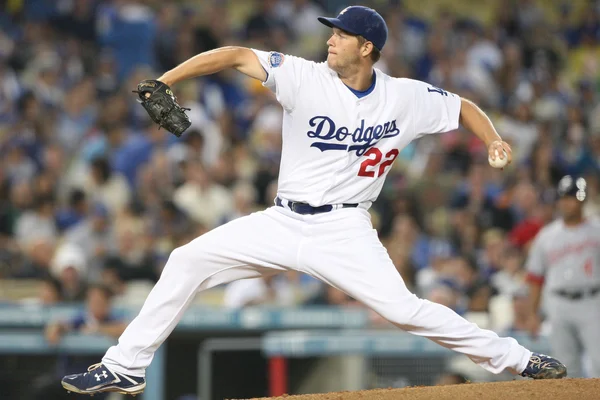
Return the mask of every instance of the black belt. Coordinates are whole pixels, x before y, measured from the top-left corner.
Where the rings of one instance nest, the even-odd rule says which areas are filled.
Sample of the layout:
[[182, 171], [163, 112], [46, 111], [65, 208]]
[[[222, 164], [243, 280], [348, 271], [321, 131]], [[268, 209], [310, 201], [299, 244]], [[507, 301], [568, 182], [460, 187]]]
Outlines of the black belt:
[[[314, 207], [306, 203], [291, 201], [287, 201], [287, 208], [296, 213], [304, 215], [309, 214], [316, 214], [329, 212], [335, 209], [333, 205], [325, 205], [317, 207]], [[356, 208], [360, 204], [346, 204], [341, 204], [341, 208]], [[282, 201], [278, 196], [275, 200], [275, 205], [286, 208]]]
[[555, 293], [560, 296], [572, 300], [579, 300], [585, 297], [591, 297], [599, 293], [600, 293], [600, 287], [593, 288], [584, 290], [576, 291], [556, 290]]

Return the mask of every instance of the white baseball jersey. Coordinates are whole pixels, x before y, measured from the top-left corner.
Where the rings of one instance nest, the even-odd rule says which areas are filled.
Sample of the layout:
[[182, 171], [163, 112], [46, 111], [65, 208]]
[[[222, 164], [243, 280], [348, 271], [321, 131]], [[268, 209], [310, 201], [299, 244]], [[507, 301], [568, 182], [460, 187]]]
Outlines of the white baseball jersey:
[[600, 220], [591, 217], [581, 224], [573, 227], [566, 226], [562, 220], [557, 220], [544, 227], [537, 235], [529, 252], [526, 268], [532, 278], [544, 279], [546, 290], [577, 290], [600, 286]]
[[283, 137], [282, 160], [279, 175], [278, 193], [284, 199], [309, 203], [313, 206], [346, 203], [365, 203], [369, 205], [378, 197], [386, 176], [399, 152], [414, 139], [430, 133], [440, 133], [458, 128], [461, 103], [459, 96], [416, 80], [391, 77], [375, 68], [375, 84], [370, 93], [360, 98], [348, 88], [326, 62], [318, 63], [279, 53], [254, 50], [268, 75], [263, 85], [271, 89], [284, 109], [282, 132]]

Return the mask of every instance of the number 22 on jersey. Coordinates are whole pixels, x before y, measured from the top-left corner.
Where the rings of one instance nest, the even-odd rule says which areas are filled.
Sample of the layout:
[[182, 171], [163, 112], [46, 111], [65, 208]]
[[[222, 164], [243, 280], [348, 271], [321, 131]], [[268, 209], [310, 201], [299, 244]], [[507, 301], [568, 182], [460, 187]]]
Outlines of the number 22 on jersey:
[[377, 148], [373, 147], [366, 151], [364, 155], [367, 158], [361, 163], [358, 176], [367, 177], [378, 177], [383, 175], [387, 167], [391, 165], [399, 154], [398, 149], [393, 149], [386, 153], [384, 159], [383, 153]]

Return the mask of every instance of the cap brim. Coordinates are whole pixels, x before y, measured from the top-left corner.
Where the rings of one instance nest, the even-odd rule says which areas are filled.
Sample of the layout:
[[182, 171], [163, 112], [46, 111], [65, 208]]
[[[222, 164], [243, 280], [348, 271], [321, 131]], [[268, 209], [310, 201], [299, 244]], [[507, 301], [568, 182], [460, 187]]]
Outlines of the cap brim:
[[345, 25], [337, 18], [317, 17], [318, 21], [327, 26], [331, 28], [337, 28], [355, 35], [358, 35], [358, 33], [350, 29]]

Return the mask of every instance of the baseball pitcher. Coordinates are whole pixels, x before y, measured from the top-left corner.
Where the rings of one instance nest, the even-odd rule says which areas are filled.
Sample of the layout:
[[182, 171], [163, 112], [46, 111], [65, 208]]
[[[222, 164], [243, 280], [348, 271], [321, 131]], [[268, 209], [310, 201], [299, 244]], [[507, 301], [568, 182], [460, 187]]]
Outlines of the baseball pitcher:
[[108, 391], [134, 394], [142, 392], [145, 386], [144, 374], [156, 350], [171, 333], [198, 291], [236, 280], [264, 276], [292, 269], [311, 275], [359, 300], [402, 329], [464, 354], [483, 368], [494, 373], [506, 371], [534, 378], [560, 378], [566, 375], [566, 368], [555, 359], [531, 352], [511, 338], [503, 338], [464, 319], [444, 306], [421, 299], [409, 292], [372, 226], [368, 209], [377, 198], [392, 164], [402, 149], [415, 138], [457, 129], [460, 123], [486, 143], [491, 160], [501, 159], [510, 160], [512, 150], [498, 135], [487, 116], [473, 103], [445, 90], [418, 81], [391, 77], [374, 67], [386, 42], [388, 31], [385, 21], [375, 10], [360, 6], [345, 8], [336, 18], [319, 17], [319, 21], [332, 29], [326, 62], [318, 63], [289, 55], [239, 47], [224, 47], [195, 56], [155, 80], [141, 82], [137, 90], [142, 103], [156, 122], [179, 136], [189, 125], [184, 112], [177, 104], [170, 87], [181, 81], [231, 68], [260, 81], [273, 92], [283, 108], [283, 145], [277, 196], [272, 207], [220, 226], [172, 252], [157, 283], [140, 312], [121, 336], [117, 345], [109, 349], [100, 363], [91, 366], [88, 372], [64, 377], [61, 384], [69, 391], [87, 394]]

